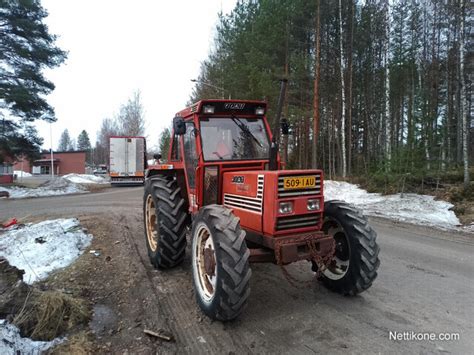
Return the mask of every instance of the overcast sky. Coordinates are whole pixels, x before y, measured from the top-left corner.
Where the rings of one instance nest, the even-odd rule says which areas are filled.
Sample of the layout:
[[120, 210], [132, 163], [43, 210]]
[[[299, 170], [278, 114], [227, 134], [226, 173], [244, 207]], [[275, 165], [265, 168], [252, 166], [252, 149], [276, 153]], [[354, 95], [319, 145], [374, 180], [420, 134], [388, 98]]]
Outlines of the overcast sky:
[[[198, 76], [201, 62], [206, 58], [212, 45], [219, 11], [230, 12], [237, 0], [165, 1], [143, 0], [94, 0], [43, 0], [42, 4], [50, 14], [46, 19], [50, 32], [59, 36], [57, 44], [69, 53], [67, 61], [62, 66], [46, 72], [47, 76], [57, 87], [47, 99], [55, 109], [57, 120], [52, 126], [53, 149], [57, 149], [60, 134], [67, 127], [72, 138], [76, 138], [82, 129], [87, 129], [93, 145], [103, 117], [113, 117], [136, 89], [141, 90], [146, 120], [146, 132], [149, 146], [157, 145], [159, 132], [170, 123], [175, 113], [184, 107], [194, 86], [190, 80]], [[45, 140], [43, 147], [50, 148], [50, 125], [40, 121], [37, 125], [40, 134]]]

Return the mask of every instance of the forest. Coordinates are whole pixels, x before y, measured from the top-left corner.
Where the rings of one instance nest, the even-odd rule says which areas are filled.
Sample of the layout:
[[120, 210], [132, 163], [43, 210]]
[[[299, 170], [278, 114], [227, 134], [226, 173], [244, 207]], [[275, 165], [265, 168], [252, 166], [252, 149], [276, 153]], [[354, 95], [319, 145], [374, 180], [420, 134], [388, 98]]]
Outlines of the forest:
[[205, 98], [263, 99], [269, 102], [269, 120], [273, 122], [281, 78], [288, 78], [289, 84], [283, 112], [291, 127], [289, 136], [282, 139], [281, 152], [288, 168], [323, 168], [328, 178], [358, 176], [380, 176], [393, 179], [409, 176], [440, 177], [454, 172], [465, 185], [469, 184], [474, 151], [470, 138], [474, 132], [472, 97], [473, 46], [474, 42], [472, 4], [465, 0], [398, 0], [394, 1], [320, 0], [255, 0], [238, 2], [233, 11], [226, 15], [221, 14], [215, 30], [214, 44], [202, 67], [189, 102]]

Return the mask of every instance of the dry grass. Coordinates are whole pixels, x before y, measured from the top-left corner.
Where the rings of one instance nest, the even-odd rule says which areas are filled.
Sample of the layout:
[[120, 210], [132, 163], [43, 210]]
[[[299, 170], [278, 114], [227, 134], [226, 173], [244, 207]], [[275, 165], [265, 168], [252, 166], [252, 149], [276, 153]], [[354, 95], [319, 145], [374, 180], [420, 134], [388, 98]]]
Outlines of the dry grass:
[[28, 336], [35, 340], [51, 340], [63, 334], [78, 325], [86, 323], [90, 317], [89, 311], [86, 303], [82, 300], [74, 298], [58, 291], [47, 291], [43, 292], [37, 291], [33, 291], [25, 300], [25, 304], [19, 313], [17, 313], [12, 322], [20, 329], [23, 336]]
[[86, 332], [83, 331], [76, 334], [64, 342], [47, 351], [47, 355], [73, 354], [76, 355], [86, 355], [94, 353], [94, 349], [93, 344], [90, 338]]

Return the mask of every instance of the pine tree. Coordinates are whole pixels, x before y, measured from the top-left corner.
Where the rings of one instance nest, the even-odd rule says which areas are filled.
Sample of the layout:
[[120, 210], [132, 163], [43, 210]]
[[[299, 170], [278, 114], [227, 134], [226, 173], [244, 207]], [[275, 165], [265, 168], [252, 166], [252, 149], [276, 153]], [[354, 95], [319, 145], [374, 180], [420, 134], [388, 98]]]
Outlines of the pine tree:
[[91, 149], [92, 149], [90, 141], [89, 136], [86, 130], [82, 130], [77, 139], [77, 150], [80, 151], [85, 151], [86, 153], [86, 161], [89, 162], [91, 161]]
[[161, 133], [159, 139], [159, 150], [163, 160], [167, 160], [168, 159], [168, 155], [171, 138], [170, 128], [165, 128]]
[[88, 131], [82, 130], [77, 139], [77, 150], [82, 151], [88, 151], [91, 149], [91, 145], [88, 133], [86, 132]]
[[68, 129], [65, 129], [61, 134], [58, 146], [58, 151], [69, 151], [74, 150], [73, 143], [69, 134], [69, 133]]
[[32, 122], [38, 119], [49, 121], [55, 121], [54, 111], [44, 97], [54, 89], [54, 84], [46, 79], [42, 72], [44, 68], [53, 68], [61, 64], [66, 59], [66, 53], [55, 46], [55, 36], [50, 34], [47, 27], [43, 22], [47, 14], [38, 0], [28, 1], [1, 1], [0, 6], [0, 119], [0, 161], [6, 156], [16, 157], [22, 155], [31, 156], [37, 154], [42, 141], [32, 127]]

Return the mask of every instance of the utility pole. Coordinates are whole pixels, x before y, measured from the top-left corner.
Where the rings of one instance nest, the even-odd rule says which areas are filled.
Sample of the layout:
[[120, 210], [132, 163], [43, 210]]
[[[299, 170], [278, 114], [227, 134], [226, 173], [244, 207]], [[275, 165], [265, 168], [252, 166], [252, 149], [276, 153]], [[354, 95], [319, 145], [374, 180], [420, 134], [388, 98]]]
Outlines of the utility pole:
[[52, 122], [50, 122], [50, 150], [51, 168], [51, 178], [54, 179], [54, 169], [53, 148], [52, 131]]

